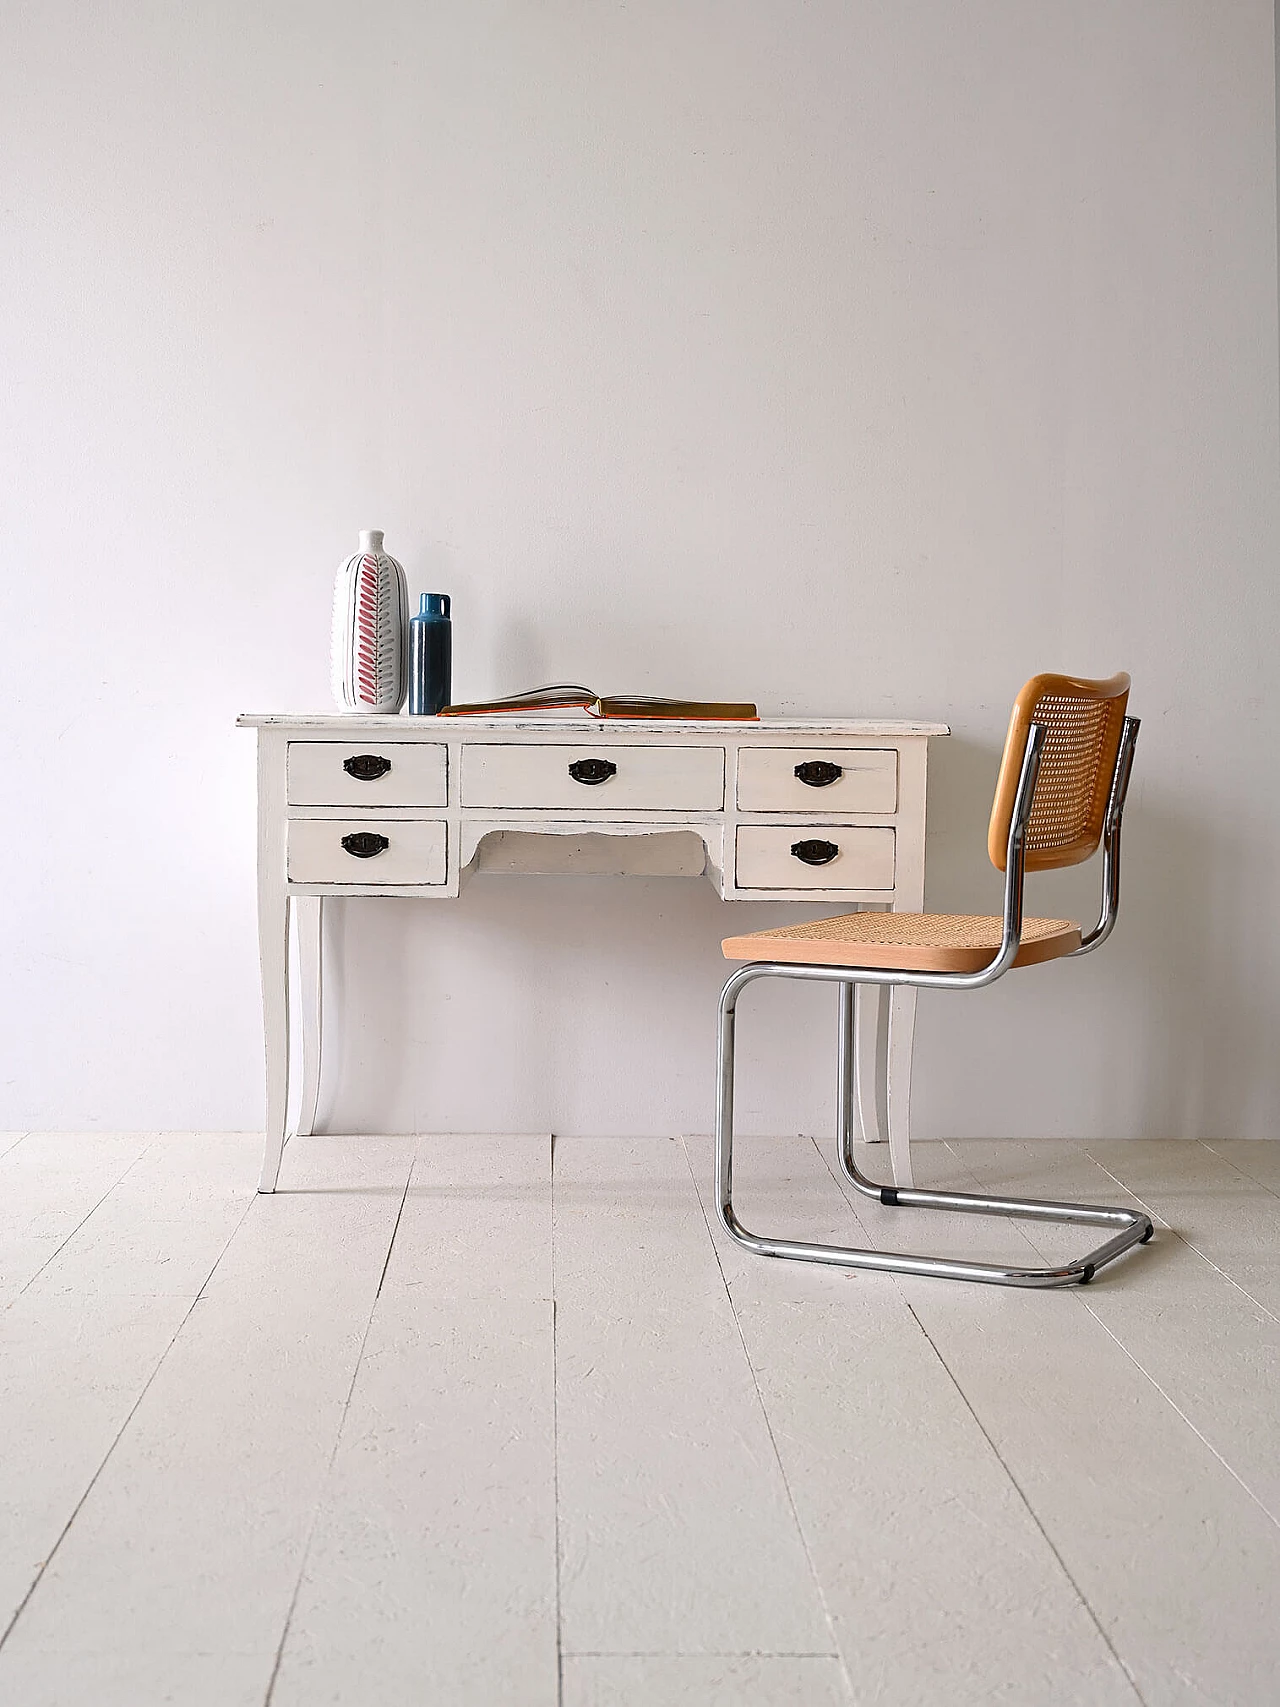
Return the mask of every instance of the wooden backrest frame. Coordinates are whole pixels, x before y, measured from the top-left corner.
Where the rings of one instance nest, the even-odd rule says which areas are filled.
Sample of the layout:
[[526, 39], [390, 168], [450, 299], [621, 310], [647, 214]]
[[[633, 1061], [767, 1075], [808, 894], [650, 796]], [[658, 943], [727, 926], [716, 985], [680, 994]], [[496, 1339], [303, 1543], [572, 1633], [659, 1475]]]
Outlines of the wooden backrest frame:
[[1009, 832], [1029, 730], [1034, 722], [1047, 730], [1027, 831], [1024, 862], [1027, 872], [1083, 863], [1099, 848], [1122, 735], [1131, 679], [1123, 672], [1108, 680], [1098, 681], [1055, 674], [1039, 674], [1027, 682], [1015, 700], [994, 798], [988, 837], [988, 853], [996, 870], [1005, 871]]

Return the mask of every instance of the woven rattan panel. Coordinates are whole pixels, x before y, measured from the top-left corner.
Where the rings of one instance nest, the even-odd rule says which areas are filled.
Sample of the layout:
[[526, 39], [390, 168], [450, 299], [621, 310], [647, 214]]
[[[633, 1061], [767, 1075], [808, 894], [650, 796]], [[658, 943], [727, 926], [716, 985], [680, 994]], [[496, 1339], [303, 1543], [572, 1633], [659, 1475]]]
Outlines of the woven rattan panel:
[[1100, 842], [1117, 758], [1129, 692], [1129, 678], [1124, 672], [1104, 682], [1047, 673], [1029, 679], [1018, 695], [1011, 718], [988, 831], [988, 853], [997, 870], [1005, 870], [1008, 840], [1030, 728], [1038, 724], [1045, 732], [1024, 851], [1027, 872], [1072, 865], [1092, 856]]
[[[723, 945], [726, 958], [898, 967], [909, 970], [971, 970], [990, 962], [1002, 938], [1002, 921], [999, 917], [863, 912], [729, 938]], [[1078, 925], [1068, 919], [1024, 919], [1021, 950], [1016, 964], [1024, 965], [1070, 952], [1080, 943]]]
[[1063, 848], [1097, 835], [1106, 803], [1105, 787], [1111, 778], [1100, 778], [1100, 768], [1110, 729], [1124, 713], [1112, 702], [1044, 695], [1037, 700], [1031, 720], [1046, 727], [1047, 734], [1027, 832], [1027, 854]]

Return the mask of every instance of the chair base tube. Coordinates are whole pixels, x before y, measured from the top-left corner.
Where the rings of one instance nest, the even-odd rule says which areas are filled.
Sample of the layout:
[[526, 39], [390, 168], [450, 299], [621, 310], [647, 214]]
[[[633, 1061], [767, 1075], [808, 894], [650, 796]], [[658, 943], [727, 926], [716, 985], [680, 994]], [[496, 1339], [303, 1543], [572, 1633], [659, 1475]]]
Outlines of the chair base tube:
[[[1076, 1261], [1056, 1267], [1020, 1267], [955, 1260], [918, 1254], [878, 1251], [773, 1238], [751, 1232], [738, 1221], [731, 1203], [719, 1202], [720, 1222], [737, 1242], [758, 1255], [900, 1274], [934, 1277], [1024, 1288], [1048, 1288], [1088, 1283], [1100, 1269], [1132, 1246], [1149, 1241], [1153, 1229], [1146, 1217], [1136, 1216], [1133, 1225]], [[1008, 1213], [1004, 1210], [986, 1211], [980, 1198], [974, 1197], [967, 1207], [972, 1212]], [[1025, 1200], [1029, 1211], [1042, 1207], [1035, 1200]], [[937, 1207], [924, 1201], [920, 1207]]]
[[855, 1162], [853, 1144], [856, 1104], [853, 1026], [853, 991], [856, 980], [833, 972], [840, 998], [838, 1126], [840, 1162], [845, 1175], [860, 1193], [885, 1205], [1113, 1228], [1112, 1236], [1076, 1260], [1056, 1266], [1026, 1266], [964, 1261], [927, 1255], [871, 1250], [769, 1237], [751, 1231], [738, 1220], [732, 1204], [732, 1163], [736, 996], [740, 988], [754, 977], [791, 975], [786, 964], [756, 963], [740, 969], [728, 981], [721, 1001], [719, 1034], [720, 1068], [716, 1139], [717, 1201], [720, 1223], [737, 1242], [758, 1255], [860, 1269], [1018, 1287], [1045, 1288], [1088, 1283], [1100, 1269], [1134, 1246], [1151, 1240], [1154, 1225], [1145, 1211], [1074, 1203], [880, 1185], [863, 1174]]

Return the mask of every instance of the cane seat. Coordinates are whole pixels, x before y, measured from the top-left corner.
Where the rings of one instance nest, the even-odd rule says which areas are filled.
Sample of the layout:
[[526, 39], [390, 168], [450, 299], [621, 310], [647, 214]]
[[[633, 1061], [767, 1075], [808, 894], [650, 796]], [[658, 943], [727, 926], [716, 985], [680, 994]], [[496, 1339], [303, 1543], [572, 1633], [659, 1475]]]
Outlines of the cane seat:
[[[860, 912], [727, 938], [722, 945], [724, 958], [733, 960], [928, 971], [966, 972], [979, 970], [990, 963], [1001, 944], [1002, 920], [998, 917], [934, 914]], [[1025, 918], [1015, 968], [1038, 963], [1073, 953], [1081, 944], [1080, 928], [1073, 920]]]

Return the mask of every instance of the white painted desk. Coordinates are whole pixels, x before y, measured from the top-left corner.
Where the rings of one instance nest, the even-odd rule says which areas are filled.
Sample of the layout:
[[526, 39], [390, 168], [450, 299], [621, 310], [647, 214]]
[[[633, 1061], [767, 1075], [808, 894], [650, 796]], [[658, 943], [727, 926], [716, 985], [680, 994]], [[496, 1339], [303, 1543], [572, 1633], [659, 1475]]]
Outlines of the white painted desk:
[[[321, 909], [325, 896], [407, 896], [448, 901], [475, 870], [628, 872], [708, 876], [721, 899], [864, 904], [918, 912], [923, 906], [927, 742], [950, 732], [944, 724], [892, 721], [767, 719], [755, 724], [541, 718], [425, 718], [318, 715], [243, 715], [237, 722], [258, 730], [258, 902], [267, 1068], [267, 1131], [260, 1191], [274, 1191], [287, 1128], [290, 1026], [288, 960], [291, 910], [297, 926], [302, 1014], [302, 1088], [297, 1130], [311, 1131], [318, 1097], [322, 1027]], [[909, 1091], [915, 991], [892, 992], [887, 1033], [887, 1123], [895, 1180], [909, 1182]], [[859, 991], [858, 1019], [862, 1130], [873, 1140], [881, 1134], [875, 1102], [879, 993]]]

